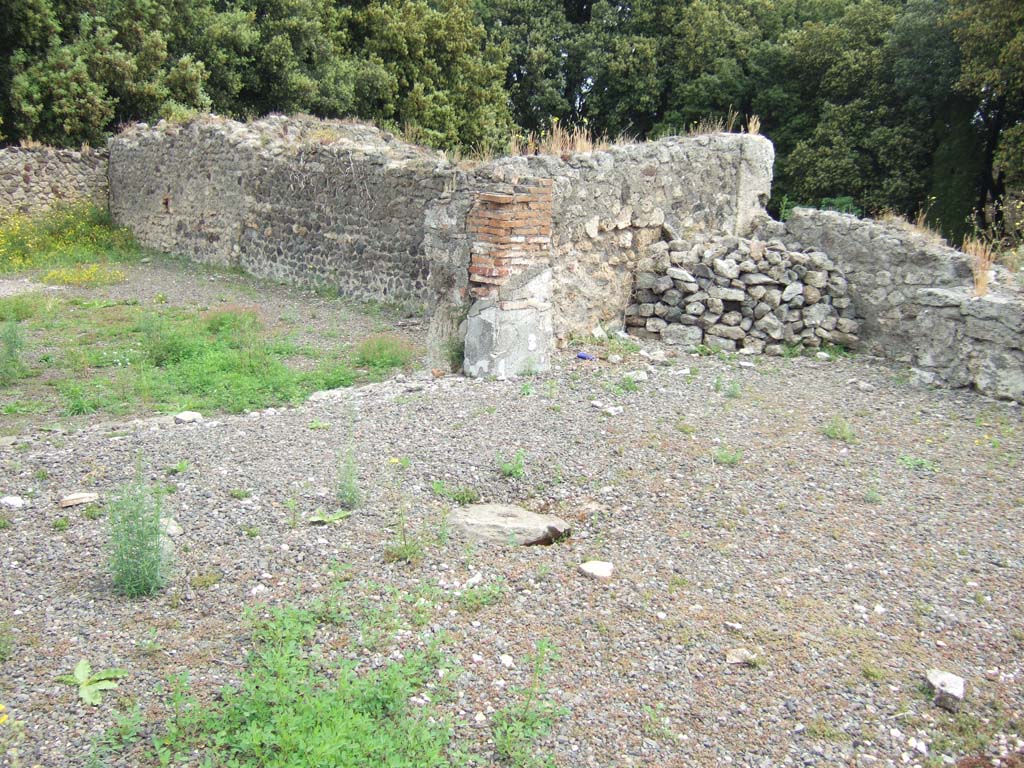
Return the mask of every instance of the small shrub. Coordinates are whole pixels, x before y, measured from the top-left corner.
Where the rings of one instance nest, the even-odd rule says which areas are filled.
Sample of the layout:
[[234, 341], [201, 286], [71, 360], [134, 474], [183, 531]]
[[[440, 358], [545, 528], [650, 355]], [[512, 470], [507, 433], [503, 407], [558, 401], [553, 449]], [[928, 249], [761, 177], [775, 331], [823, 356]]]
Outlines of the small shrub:
[[844, 417], [836, 415], [832, 417], [828, 423], [823, 429], [823, 433], [831, 439], [838, 440], [851, 444], [855, 442], [856, 438], [854, 430], [852, 426]]
[[131, 598], [151, 595], [162, 589], [166, 582], [168, 566], [160, 522], [162, 499], [158, 490], [145, 484], [140, 469], [132, 482], [121, 488], [108, 505], [108, 510], [111, 545], [110, 567], [115, 591]]
[[357, 366], [383, 371], [407, 366], [413, 358], [415, 351], [410, 343], [399, 337], [387, 334], [382, 334], [367, 338], [358, 344], [353, 358]]

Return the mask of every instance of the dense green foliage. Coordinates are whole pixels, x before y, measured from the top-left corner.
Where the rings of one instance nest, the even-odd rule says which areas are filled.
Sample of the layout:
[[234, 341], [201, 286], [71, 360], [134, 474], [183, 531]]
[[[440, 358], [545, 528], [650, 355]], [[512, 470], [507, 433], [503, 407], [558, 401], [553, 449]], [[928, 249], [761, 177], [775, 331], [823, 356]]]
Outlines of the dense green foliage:
[[973, 212], [981, 212], [981, 224], [1003, 225], [1001, 204], [1024, 188], [1024, 6], [1017, 0], [646, 0], [615, 4], [606, 0], [172, 0], [0, 0], [0, 126], [10, 142], [28, 138], [64, 145], [98, 141], [120, 122], [201, 109], [240, 117], [301, 110], [324, 116], [354, 115], [405, 129], [418, 140], [440, 147], [500, 148], [515, 123], [524, 131], [544, 131], [554, 118], [612, 136], [623, 133], [643, 138], [686, 130], [702, 117], [757, 113], [777, 150], [776, 198], [819, 205], [823, 198], [848, 196], [868, 214], [888, 209], [910, 215], [927, 206], [930, 219], [954, 235], [963, 233]]

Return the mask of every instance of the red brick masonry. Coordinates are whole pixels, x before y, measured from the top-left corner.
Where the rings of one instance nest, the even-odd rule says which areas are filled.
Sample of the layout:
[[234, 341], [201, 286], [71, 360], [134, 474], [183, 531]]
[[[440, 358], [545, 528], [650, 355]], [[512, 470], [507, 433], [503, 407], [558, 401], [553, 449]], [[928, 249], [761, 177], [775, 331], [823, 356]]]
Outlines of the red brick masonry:
[[473, 237], [469, 275], [469, 291], [474, 298], [497, 297], [499, 287], [505, 284], [510, 278], [547, 257], [551, 242], [552, 220], [552, 179], [522, 179], [500, 191], [479, 193], [467, 217], [467, 230]]

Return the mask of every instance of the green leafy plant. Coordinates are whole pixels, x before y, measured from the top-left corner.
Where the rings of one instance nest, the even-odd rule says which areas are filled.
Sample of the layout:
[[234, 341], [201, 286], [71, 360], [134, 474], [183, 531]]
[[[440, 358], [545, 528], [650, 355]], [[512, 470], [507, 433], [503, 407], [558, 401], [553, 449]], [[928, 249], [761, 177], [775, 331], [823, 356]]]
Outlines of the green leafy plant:
[[739, 399], [742, 395], [742, 387], [740, 381], [732, 380], [725, 390], [725, 397], [732, 399]]
[[384, 556], [385, 562], [403, 562], [411, 564], [419, 563], [425, 555], [425, 549], [423, 543], [418, 536], [410, 535], [404, 510], [400, 513], [397, 528], [397, 538], [385, 547]]
[[466, 505], [473, 504], [479, 501], [480, 497], [479, 492], [472, 488], [468, 487], [450, 487], [442, 480], [436, 480], [432, 482], [432, 490], [437, 496], [448, 499], [460, 505]]
[[505, 459], [499, 455], [498, 460], [499, 469], [503, 477], [507, 478], [522, 479], [525, 475], [525, 453], [521, 448], [509, 459]]
[[538, 768], [554, 764], [551, 758], [538, 752], [536, 742], [550, 732], [556, 719], [564, 714], [564, 710], [553, 703], [548, 697], [544, 679], [550, 669], [550, 664], [557, 656], [553, 645], [548, 639], [542, 639], [537, 642], [531, 661], [532, 670], [530, 683], [526, 688], [513, 690], [513, 694], [520, 697], [518, 701], [497, 711], [492, 718], [492, 734], [495, 750], [499, 758], [515, 768]]
[[[173, 680], [170, 695], [170, 716], [154, 740], [157, 759], [164, 765], [179, 764], [200, 747], [204, 759], [212, 764], [272, 768], [292, 768], [296, 766], [388, 766], [392, 768], [443, 768], [463, 764], [451, 746], [452, 724], [432, 700], [451, 695], [452, 666], [438, 641], [374, 669], [350, 660], [329, 661], [313, 642], [321, 621], [348, 621], [346, 610], [326, 604], [307, 609], [293, 606], [271, 607], [266, 618], [250, 615], [253, 648], [237, 686], [224, 689], [216, 700], [200, 704], [189, 691], [187, 679]], [[388, 604], [386, 612], [368, 616], [365, 623], [374, 627], [374, 642], [387, 642], [386, 627], [398, 629], [398, 607]], [[428, 703], [415, 707], [409, 700], [429, 690]]]
[[52, 523], [52, 529], [58, 532], [62, 532], [67, 531], [70, 525], [70, 521], [65, 515], [56, 519]]
[[905, 455], [901, 455], [898, 459], [899, 464], [904, 468], [916, 471], [929, 472], [933, 473], [938, 471], [939, 467], [935, 462], [927, 459]]
[[116, 493], [108, 505], [108, 519], [111, 546], [110, 567], [115, 591], [131, 598], [151, 595], [163, 588], [166, 582], [169, 565], [167, 551], [163, 544], [160, 517], [163, 499], [159, 490], [143, 483], [140, 466], [134, 480]]
[[458, 598], [458, 605], [461, 610], [468, 613], [474, 613], [488, 606], [496, 604], [507, 591], [503, 582], [496, 582], [491, 584], [474, 586], [464, 589]]
[[229, 491], [229, 495], [233, 498], [237, 500], [244, 500], [249, 498], [252, 496], [252, 492], [246, 489], [236, 488]]
[[344, 509], [329, 513], [325, 512], [322, 508], [318, 508], [309, 518], [308, 521], [310, 525], [330, 525], [344, 520], [350, 517], [352, 513], [351, 510]]
[[93, 672], [90, 663], [85, 659], [81, 659], [71, 675], [64, 675], [58, 678], [61, 682], [78, 686], [78, 695], [84, 703], [95, 706], [101, 703], [102, 697], [102, 691], [115, 689], [118, 685], [117, 681], [125, 677], [129, 674], [127, 670], [118, 668], [111, 668]]
[[850, 422], [841, 416], [835, 415], [830, 420], [823, 429], [823, 434], [831, 439], [842, 441], [848, 444], [852, 444], [856, 442], [856, 437], [855, 432]]
[[188, 460], [181, 460], [175, 464], [167, 467], [166, 470], [167, 474], [172, 475], [185, 474], [188, 470], [190, 466]]
[[738, 449], [734, 450], [723, 446], [715, 449], [712, 454], [713, 463], [721, 465], [728, 466], [737, 465], [741, 460], [743, 455], [742, 451]]
[[4, 514], [0, 514], [0, 530], [5, 530], [10, 528], [13, 524], [9, 517]]

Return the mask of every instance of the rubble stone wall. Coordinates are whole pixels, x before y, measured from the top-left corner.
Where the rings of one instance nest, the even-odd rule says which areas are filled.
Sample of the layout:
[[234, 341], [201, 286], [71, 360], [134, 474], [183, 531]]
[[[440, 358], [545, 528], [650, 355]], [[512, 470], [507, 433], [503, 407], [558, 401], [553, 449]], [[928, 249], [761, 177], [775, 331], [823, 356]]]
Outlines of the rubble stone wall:
[[867, 220], [833, 212], [797, 208], [785, 226], [789, 248], [815, 248], [826, 252], [845, 273], [855, 314], [862, 319], [860, 332], [863, 345], [870, 352], [913, 365], [920, 380], [959, 387], [972, 386], [989, 395], [1024, 402], [1024, 295], [1006, 280], [994, 282], [986, 296], [974, 297], [971, 265], [967, 256], [945, 245], [934, 236], [903, 225]]
[[10, 147], [0, 149], [0, 214], [11, 212], [27, 213], [43, 210], [59, 203], [71, 203], [83, 200], [89, 201], [106, 208], [108, 189], [107, 171], [108, 153], [102, 149], [77, 151], [48, 148], [33, 148]]
[[252, 274], [298, 284], [328, 286], [355, 298], [427, 303], [433, 298], [428, 283], [430, 265], [423, 248], [425, 208], [454, 182], [455, 170], [439, 154], [404, 143], [364, 123], [273, 117], [247, 124], [209, 117], [184, 125], [138, 126], [116, 137], [111, 144], [111, 209], [116, 221], [131, 228], [143, 245], [184, 255], [197, 261], [240, 268]]

